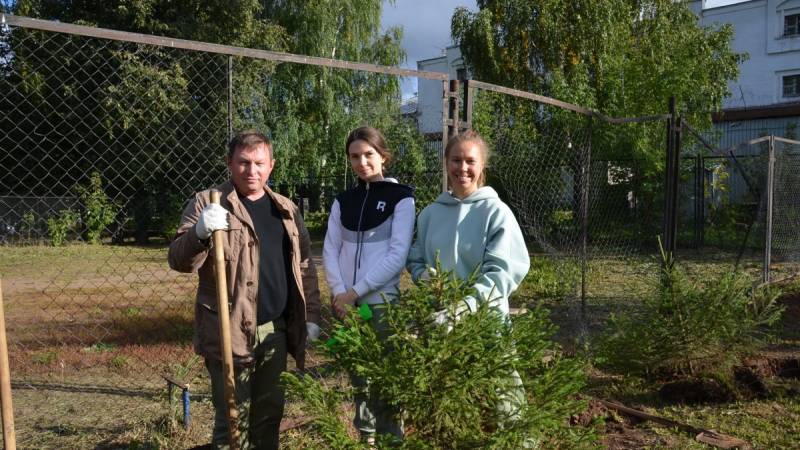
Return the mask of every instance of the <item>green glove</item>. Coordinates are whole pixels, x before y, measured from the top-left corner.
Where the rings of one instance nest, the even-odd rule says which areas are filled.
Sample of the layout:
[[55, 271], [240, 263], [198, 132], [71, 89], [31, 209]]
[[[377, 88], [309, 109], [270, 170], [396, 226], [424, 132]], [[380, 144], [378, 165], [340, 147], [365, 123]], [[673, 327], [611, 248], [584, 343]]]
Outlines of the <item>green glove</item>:
[[[368, 304], [363, 304], [358, 307], [358, 311], [359, 317], [365, 322], [372, 320], [373, 314], [372, 310]], [[344, 339], [337, 339], [337, 336], [349, 332], [349, 329], [338, 329], [333, 335], [333, 336], [326, 341], [325, 345], [329, 350], [333, 350], [334, 346]]]
[[362, 319], [362, 320], [366, 322], [371, 320], [373, 316], [373, 314], [372, 310], [369, 306], [368, 304], [363, 304], [359, 306], [358, 310], [359, 314]]

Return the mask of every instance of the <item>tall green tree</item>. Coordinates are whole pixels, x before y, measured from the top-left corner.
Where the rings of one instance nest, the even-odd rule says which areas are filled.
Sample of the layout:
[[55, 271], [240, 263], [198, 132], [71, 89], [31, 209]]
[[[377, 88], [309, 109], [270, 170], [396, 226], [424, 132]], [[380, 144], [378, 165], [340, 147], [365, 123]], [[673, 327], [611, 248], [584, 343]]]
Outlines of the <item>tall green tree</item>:
[[[26, 195], [64, 195], [92, 171], [96, 161], [106, 161], [105, 178], [112, 180], [111, 194], [129, 200], [124, 206], [125, 215], [134, 219], [140, 240], [145, 240], [147, 230], [169, 227], [175, 217], [162, 217], [165, 211], [178, 210], [188, 191], [204, 187], [225, 175], [222, 159], [227, 138], [227, 56], [162, 48], [109, 43], [105, 41], [17, 29], [11, 38], [17, 58], [5, 100], [15, 105], [3, 128], [15, 130], [8, 147], [19, 153], [14, 161], [31, 161], [34, 170], [21, 171], [9, 187]], [[381, 0], [317, 1], [262, 1], [132, 0], [21, 0], [14, 5], [15, 14], [170, 37], [395, 66], [403, 59], [399, 28], [380, 32]], [[273, 177], [277, 185], [296, 184], [308, 176], [317, 187], [326, 176], [347, 174], [343, 147], [347, 131], [363, 123], [382, 123], [387, 129], [399, 124], [399, 87], [397, 77], [295, 64], [280, 64], [245, 58], [234, 58], [234, 129], [255, 127], [271, 133], [280, 160]], [[406, 142], [416, 160], [422, 152], [413, 133], [406, 133], [397, 146]], [[52, 136], [57, 145], [44, 149], [31, 136]], [[68, 181], [56, 180], [51, 167], [67, 165]]]
[[556, 0], [478, 0], [479, 11], [473, 13], [464, 8], [457, 9], [452, 20], [452, 33], [477, 79], [536, 92], [597, 109], [611, 116], [638, 116], [665, 112], [668, 98], [673, 95], [678, 98], [681, 110], [698, 120], [719, 109], [723, 98], [728, 94], [727, 81], [736, 79], [743, 56], [732, 52], [730, 44], [734, 29], [729, 25], [703, 27], [685, 1], [661, 0], [607, 0], [564, 2]]
[[[595, 109], [609, 116], [626, 117], [666, 114], [669, 96], [677, 97], [679, 113], [697, 128], [710, 127], [710, 113], [719, 109], [728, 92], [727, 83], [738, 76], [738, 64], [747, 56], [734, 53], [730, 46], [733, 30], [729, 25], [703, 27], [685, 1], [663, 0], [604, 0], [582, 1], [538, 0], [477, 0], [479, 10], [475, 13], [461, 7], [455, 11], [452, 21], [452, 33], [475, 77], [481, 80], [541, 94]], [[586, 117], [561, 109], [497, 95], [483, 95], [476, 106], [476, 127], [496, 143], [500, 140], [520, 150], [518, 157], [508, 161], [498, 157], [496, 168], [519, 167], [525, 161], [532, 161], [530, 177], [536, 179], [543, 192], [564, 192], [562, 169], [572, 173], [575, 187], [579, 185], [580, 148], [592, 142], [592, 160], [637, 160], [633, 190], [646, 193], [636, 199], [651, 216], [647, 222], [657, 223], [660, 184], [665, 157], [665, 135], [663, 122], [614, 126], [596, 120], [590, 125]], [[574, 214], [578, 212], [579, 196], [576, 190], [573, 201]], [[562, 206], [553, 205], [554, 212]], [[543, 194], [529, 193], [528, 197]]]
[[[276, 179], [347, 177], [348, 170], [344, 146], [347, 134], [354, 127], [364, 124], [391, 127], [398, 125], [400, 97], [399, 81], [397, 77], [374, 73], [291, 64], [281, 64], [269, 84], [266, 121], [275, 132], [276, 145], [286, 156], [287, 164], [276, 166]], [[281, 25], [289, 34], [288, 50], [297, 54], [391, 66], [398, 66], [406, 57], [401, 45], [402, 31], [397, 27], [381, 32], [380, 21], [383, 0], [336, 0], [290, 1], [269, 0], [264, 3], [264, 17]]]

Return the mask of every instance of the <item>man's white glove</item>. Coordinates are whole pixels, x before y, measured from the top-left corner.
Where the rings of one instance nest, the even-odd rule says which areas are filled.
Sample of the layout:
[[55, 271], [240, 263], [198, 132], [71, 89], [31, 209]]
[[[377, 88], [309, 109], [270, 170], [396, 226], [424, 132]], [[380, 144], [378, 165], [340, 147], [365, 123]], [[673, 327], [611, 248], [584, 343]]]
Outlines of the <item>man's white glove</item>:
[[312, 322], [306, 322], [307, 333], [309, 341], [314, 341], [318, 340], [321, 332], [320, 327], [316, 323]]
[[211, 237], [213, 231], [220, 230], [227, 230], [229, 226], [228, 218], [227, 217], [228, 211], [220, 205], [212, 203], [208, 205], [202, 210], [198, 221], [195, 226], [195, 231], [199, 239], [205, 240]]

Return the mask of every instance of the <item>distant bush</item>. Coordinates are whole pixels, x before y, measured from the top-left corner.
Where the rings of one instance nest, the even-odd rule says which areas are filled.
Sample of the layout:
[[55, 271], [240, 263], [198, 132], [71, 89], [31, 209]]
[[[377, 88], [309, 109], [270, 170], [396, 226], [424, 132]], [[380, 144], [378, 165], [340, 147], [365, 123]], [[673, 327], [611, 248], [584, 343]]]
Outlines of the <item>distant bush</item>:
[[783, 309], [775, 302], [780, 292], [772, 287], [753, 288], [753, 281], [741, 272], [725, 273], [721, 278], [702, 281], [691, 279], [670, 255], [662, 252], [664, 265], [661, 280], [653, 294], [642, 299], [642, 310], [614, 316], [609, 320], [598, 347], [598, 361], [600, 365], [621, 373], [638, 375], [646, 378], [699, 377], [707, 376], [730, 380], [733, 368], [747, 355], [764, 346], [770, 337], [770, 329], [780, 318]]
[[86, 226], [87, 238], [90, 243], [99, 244], [103, 232], [107, 226], [114, 222], [116, 216], [120, 209], [118, 205], [107, 196], [103, 189], [101, 175], [97, 172], [93, 172], [90, 177], [88, 186], [78, 186], [76, 189], [85, 208], [84, 217], [84, 222]]
[[67, 237], [70, 232], [74, 231], [79, 223], [80, 217], [78, 213], [70, 209], [61, 210], [57, 216], [48, 218], [47, 223], [48, 232], [52, 246], [60, 246], [64, 245]]
[[323, 239], [327, 231], [328, 212], [324, 211], [317, 211], [313, 212], [307, 212], [304, 217], [305, 225], [313, 239]]
[[38, 221], [36, 215], [36, 213], [32, 210], [28, 210], [22, 215], [20, 223], [20, 231], [25, 237], [28, 242], [31, 242], [33, 238], [37, 233], [37, 225]]

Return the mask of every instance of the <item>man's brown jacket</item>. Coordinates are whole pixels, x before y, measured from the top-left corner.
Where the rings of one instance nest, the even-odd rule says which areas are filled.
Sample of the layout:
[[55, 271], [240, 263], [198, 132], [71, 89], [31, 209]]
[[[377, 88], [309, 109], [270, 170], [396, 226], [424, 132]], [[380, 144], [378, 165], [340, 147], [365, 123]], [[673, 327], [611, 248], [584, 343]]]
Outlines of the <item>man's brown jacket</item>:
[[[258, 283], [264, 281], [258, 279], [259, 245], [250, 216], [236, 194], [232, 183], [228, 181], [216, 187], [221, 193], [221, 206], [228, 210], [230, 229], [225, 234], [225, 255], [230, 315], [232, 352], [235, 365], [247, 365], [253, 361], [253, 347], [255, 342]], [[194, 346], [196, 352], [203, 357], [217, 360], [221, 360], [216, 284], [210, 246], [198, 239], [194, 227], [203, 208], [210, 203], [210, 190], [205, 190], [196, 194], [184, 210], [176, 235], [169, 247], [168, 260], [171, 268], [181, 272], [198, 272], [199, 281], [196, 299]], [[320, 301], [316, 268], [312, 260], [310, 237], [296, 206], [292, 201], [264, 187], [266, 194], [270, 196], [281, 212], [283, 223], [291, 244], [292, 275], [290, 279], [287, 306], [287, 335], [288, 351], [296, 360], [298, 367], [303, 368], [306, 337], [306, 321], [320, 323]]]

